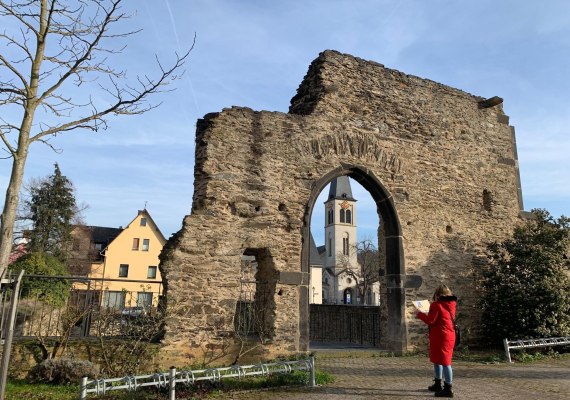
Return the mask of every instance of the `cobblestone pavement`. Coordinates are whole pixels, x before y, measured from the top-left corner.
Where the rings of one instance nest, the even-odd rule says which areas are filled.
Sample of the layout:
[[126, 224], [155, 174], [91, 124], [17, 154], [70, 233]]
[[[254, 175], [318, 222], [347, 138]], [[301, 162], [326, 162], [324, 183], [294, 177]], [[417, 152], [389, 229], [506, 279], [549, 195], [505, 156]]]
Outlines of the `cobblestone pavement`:
[[[402, 400], [411, 399], [420, 400], [433, 398], [433, 393], [427, 392], [427, 386], [432, 383], [433, 373], [432, 365], [426, 357], [382, 357], [367, 355], [355, 355], [351, 358], [319, 357], [317, 352], [317, 368], [335, 375], [335, 382], [326, 386], [313, 388], [300, 387], [235, 394], [227, 398], [236, 399], [263, 399], [267, 398], [286, 399], [397, 399]], [[503, 399], [531, 400], [554, 399], [570, 400], [570, 355], [559, 359], [553, 359], [524, 363], [509, 364], [505, 363], [488, 364], [460, 361], [454, 362], [453, 368], [454, 378], [453, 386], [455, 398], [474, 400]]]

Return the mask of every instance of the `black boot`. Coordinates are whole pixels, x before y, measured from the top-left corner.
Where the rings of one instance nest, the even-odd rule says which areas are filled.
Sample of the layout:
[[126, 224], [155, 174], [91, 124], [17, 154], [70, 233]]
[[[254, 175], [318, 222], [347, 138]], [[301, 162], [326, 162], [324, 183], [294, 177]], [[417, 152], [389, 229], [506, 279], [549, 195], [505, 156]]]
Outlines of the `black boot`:
[[434, 384], [429, 386], [428, 385], [428, 390], [432, 392], [438, 392], [442, 390], [443, 389], [442, 384], [442, 379], [439, 379], [435, 378], [434, 380]]
[[435, 393], [435, 397], [442, 397], [453, 398], [453, 396], [452, 385], [447, 383], [448, 382], [444, 382], [444, 386], [442, 390]]

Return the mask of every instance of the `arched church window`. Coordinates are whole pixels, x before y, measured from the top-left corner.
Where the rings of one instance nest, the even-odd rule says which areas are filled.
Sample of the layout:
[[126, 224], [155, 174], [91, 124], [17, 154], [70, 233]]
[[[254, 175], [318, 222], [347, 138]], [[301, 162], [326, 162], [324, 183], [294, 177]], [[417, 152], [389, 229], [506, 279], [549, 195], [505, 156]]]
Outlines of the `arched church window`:
[[351, 224], [352, 224], [352, 221], [351, 210], [346, 210], [346, 223]]
[[343, 255], [349, 255], [349, 238], [348, 234], [345, 234], [343, 238]]
[[345, 211], [346, 210], [342, 209], [340, 211], [340, 221], [341, 223], [345, 223]]
[[331, 209], [329, 209], [327, 215], [328, 213], [328, 223], [329, 225], [334, 223], [334, 211]]

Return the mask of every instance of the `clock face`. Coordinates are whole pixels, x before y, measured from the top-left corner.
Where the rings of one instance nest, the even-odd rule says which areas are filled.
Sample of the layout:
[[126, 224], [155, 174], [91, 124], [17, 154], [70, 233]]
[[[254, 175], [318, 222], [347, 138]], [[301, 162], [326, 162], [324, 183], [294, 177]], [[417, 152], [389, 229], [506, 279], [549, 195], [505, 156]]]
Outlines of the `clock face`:
[[343, 201], [340, 205], [340, 207], [344, 209], [348, 209], [349, 207], [349, 203], [347, 201]]
[[328, 209], [332, 209], [333, 207], [334, 206], [332, 202], [328, 204], [327, 207]]

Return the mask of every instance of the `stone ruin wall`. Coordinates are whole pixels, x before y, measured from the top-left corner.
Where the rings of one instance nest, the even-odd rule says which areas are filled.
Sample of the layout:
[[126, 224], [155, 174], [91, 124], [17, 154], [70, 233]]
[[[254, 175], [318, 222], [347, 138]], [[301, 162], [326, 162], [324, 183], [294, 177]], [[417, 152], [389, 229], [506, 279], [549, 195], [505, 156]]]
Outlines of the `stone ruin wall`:
[[[317, 181], [330, 172], [356, 166], [378, 178], [392, 196], [401, 227], [406, 274], [418, 274], [424, 278], [420, 289], [406, 289], [406, 299], [429, 298], [437, 285], [443, 282], [451, 286], [461, 299], [459, 315], [468, 325], [476, 315], [471, 274], [485, 242], [506, 237], [517, 222], [522, 207], [514, 131], [500, 105], [482, 109], [477, 105], [484, 99], [444, 85], [389, 69], [379, 64], [332, 51], [324, 51], [311, 65], [291, 104], [289, 114], [235, 107], [207, 115], [198, 122], [196, 137], [195, 187], [191, 215], [185, 217], [182, 229], [169, 240], [162, 255], [161, 269], [166, 281], [170, 314], [165, 341], [167, 351], [182, 357], [201, 357], [227, 351], [235, 303], [240, 294], [239, 274], [240, 260], [246, 249], [265, 249], [267, 274], [275, 285], [274, 305], [270, 313], [275, 316], [273, 338], [263, 349], [265, 356], [308, 350], [303, 334], [307, 317], [302, 306], [307, 300], [308, 272], [301, 270], [302, 233], [309, 199]], [[425, 343], [425, 329], [419, 323], [406, 303], [407, 347]]]

